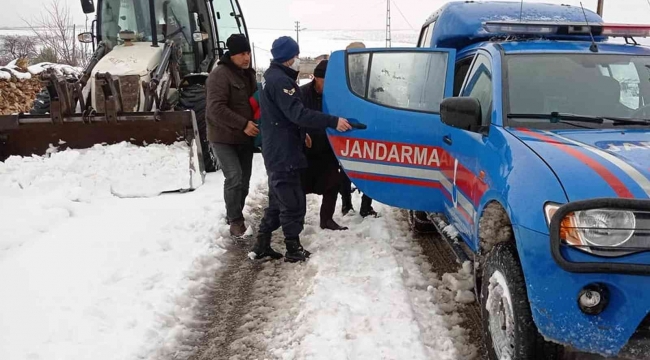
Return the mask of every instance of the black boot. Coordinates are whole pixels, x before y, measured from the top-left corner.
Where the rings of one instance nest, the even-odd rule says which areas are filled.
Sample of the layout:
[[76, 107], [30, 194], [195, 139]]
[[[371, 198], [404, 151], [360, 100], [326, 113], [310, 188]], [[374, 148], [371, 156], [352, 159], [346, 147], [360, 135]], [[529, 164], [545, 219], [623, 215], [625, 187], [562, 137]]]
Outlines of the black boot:
[[260, 233], [257, 238], [257, 241], [250, 253], [247, 255], [253, 260], [259, 260], [267, 257], [271, 257], [273, 259], [279, 259], [284, 256], [280, 253], [279, 253], [272, 249], [270, 245], [271, 241], [271, 234]]
[[348, 228], [340, 225], [336, 223], [333, 219], [330, 219], [325, 222], [320, 224], [321, 229], [327, 229], [337, 231], [348, 230]]
[[362, 198], [362, 201], [360, 211], [360, 215], [365, 218], [365, 217], [369, 216], [378, 217], [378, 213], [372, 208], [372, 198], [371, 198], [364, 194]]
[[341, 211], [343, 216], [347, 215], [350, 211], [354, 211], [351, 198], [351, 193], [344, 193], [341, 195], [342, 201], [342, 206]]
[[285, 262], [292, 262], [305, 261], [312, 254], [303, 248], [298, 238], [294, 239], [285, 239], [285, 242], [287, 251], [285, 255]]

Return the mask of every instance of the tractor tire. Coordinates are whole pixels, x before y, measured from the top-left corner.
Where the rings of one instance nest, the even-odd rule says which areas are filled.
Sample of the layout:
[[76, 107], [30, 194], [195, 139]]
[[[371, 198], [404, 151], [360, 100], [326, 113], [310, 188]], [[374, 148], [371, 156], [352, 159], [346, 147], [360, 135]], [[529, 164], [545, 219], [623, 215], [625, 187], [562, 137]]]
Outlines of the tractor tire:
[[219, 168], [218, 162], [209, 145], [209, 142], [207, 138], [207, 127], [205, 114], [206, 110], [206, 92], [204, 84], [193, 84], [188, 86], [181, 88], [178, 104], [176, 106], [176, 110], [194, 110], [200, 137], [200, 141], [204, 159], [204, 163], [206, 172], [216, 172]]
[[563, 354], [563, 346], [545, 341], [539, 332], [533, 320], [527, 295], [527, 288], [514, 242], [497, 244], [486, 257], [482, 278], [480, 302], [484, 337], [488, 350], [489, 360], [509, 359], [514, 360], [547, 360], [560, 359]]
[[50, 97], [49, 93], [46, 89], [42, 89], [37, 95], [33, 103], [29, 113], [33, 115], [44, 115], [50, 112]]

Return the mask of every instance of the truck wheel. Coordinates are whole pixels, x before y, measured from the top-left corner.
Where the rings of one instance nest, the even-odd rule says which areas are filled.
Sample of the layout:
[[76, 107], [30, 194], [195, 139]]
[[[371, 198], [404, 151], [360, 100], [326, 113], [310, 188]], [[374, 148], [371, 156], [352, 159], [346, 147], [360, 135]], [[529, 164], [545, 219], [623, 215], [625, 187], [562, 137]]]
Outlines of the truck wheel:
[[490, 360], [506, 359], [513, 360], [542, 360], [559, 359], [562, 354], [562, 347], [544, 340], [533, 321], [526, 290], [526, 285], [519, 261], [515, 244], [510, 242], [496, 245], [492, 251], [487, 255], [483, 272], [481, 290], [481, 308], [483, 329]]
[[207, 138], [207, 133], [205, 113], [206, 103], [206, 93], [205, 86], [202, 84], [197, 83], [181, 88], [179, 101], [176, 107], [177, 110], [194, 110], [199, 131], [201, 145], [204, 159], [204, 163], [206, 172], [216, 172], [219, 168], [218, 163], [210, 148]]
[[50, 97], [49, 93], [47, 89], [43, 89], [37, 94], [35, 99], [30, 110], [30, 114], [35, 115], [44, 115], [50, 112]]

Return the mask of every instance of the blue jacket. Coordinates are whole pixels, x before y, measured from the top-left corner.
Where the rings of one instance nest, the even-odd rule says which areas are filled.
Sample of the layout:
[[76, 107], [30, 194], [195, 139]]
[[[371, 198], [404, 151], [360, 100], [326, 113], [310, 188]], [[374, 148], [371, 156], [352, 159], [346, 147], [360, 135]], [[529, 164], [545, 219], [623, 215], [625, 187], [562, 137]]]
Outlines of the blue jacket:
[[306, 108], [302, 101], [299, 87], [296, 82], [299, 73], [279, 63], [272, 63], [269, 69], [265, 72], [260, 99], [261, 105], [262, 152], [267, 170], [272, 172], [281, 171], [291, 171], [307, 168], [308, 164], [304, 151], [305, 128], [318, 129], [324, 130], [328, 127], [336, 128], [339, 118]]

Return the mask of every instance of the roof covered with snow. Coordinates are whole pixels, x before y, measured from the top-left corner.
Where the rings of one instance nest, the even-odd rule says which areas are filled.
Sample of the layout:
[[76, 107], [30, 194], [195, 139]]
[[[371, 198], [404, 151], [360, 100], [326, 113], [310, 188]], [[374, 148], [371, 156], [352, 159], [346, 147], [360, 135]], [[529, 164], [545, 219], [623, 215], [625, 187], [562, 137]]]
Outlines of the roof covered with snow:
[[[435, 21], [434, 32], [432, 40], [433, 47], [450, 48], [460, 49], [479, 41], [488, 40], [494, 34], [488, 34], [483, 27], [483, 23], [489, 21], [560, 22], [585, 23], [585, 12], [589, 23], [603, 23], [602, 18], [591, 10], [585, 9], [584, 13], [580, 7], [561, 5], [525, 2], [523, 6], [518, 2], [449, 2], [437, 11], [427, 20], [426, 25]], [[577, 40], [584, 40], [580, 37], [573, 37]]]

